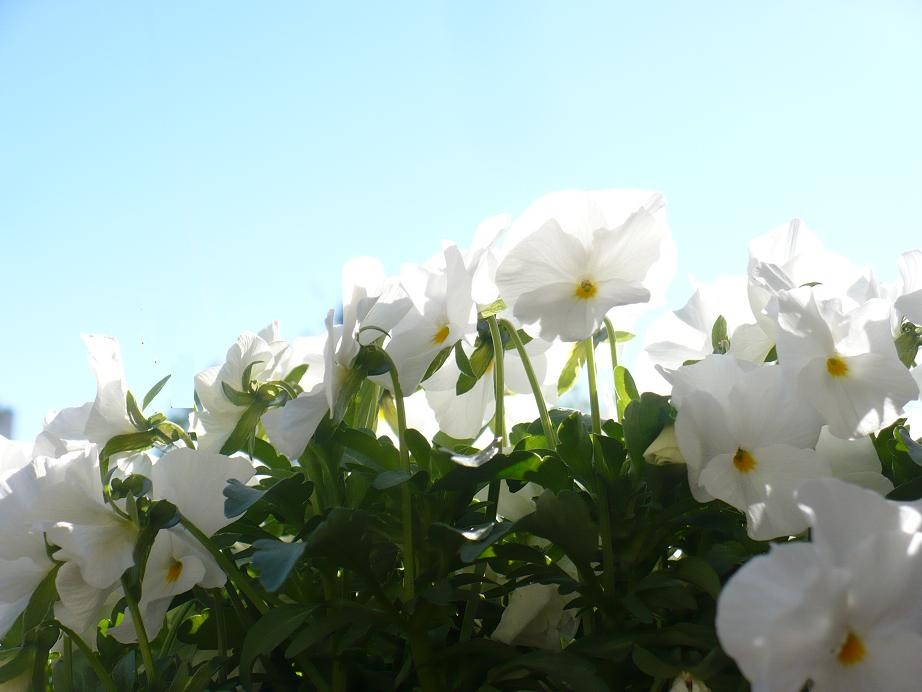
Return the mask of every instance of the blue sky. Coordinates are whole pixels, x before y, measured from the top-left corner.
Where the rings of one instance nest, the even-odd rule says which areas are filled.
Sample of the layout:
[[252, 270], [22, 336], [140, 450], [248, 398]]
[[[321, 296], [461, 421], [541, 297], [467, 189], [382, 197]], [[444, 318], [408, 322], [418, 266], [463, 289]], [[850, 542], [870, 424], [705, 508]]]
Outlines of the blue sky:
[[776, 2], [335, 2], [93, 2], [0, 0], [0, 253], [3, 282], [0, 403], [16, 409], [16, 437], [34, 436], [47, 409], [80, 404], [96, 395], [79, 333], [109, 333], [121, 339], [131, 387], [141, 393], [166, 373], [174, 373], [163, 402], [190, 405], [193, 374], [219, 360], [239, 332], [279, 319], [285, 336], [319, 332], [326, 309], [338, 302], [339, 266], [352, 255], [376, 254], [395, 272], [403, 261], [423, 261], [445, 237], [466, 245], [478, 221], [497, 212], [517, 213], [542, 194], [565, 188], [642, 187], [664, 191], [681, 262], [672, 301], [677, 308], [688, 294], [687, 273], [703, 278], [744, 270], [747, 239], [797, 215], [820, 232], [828, 246], [872, 265], [884, 279], [894, 276], [897, 253], [922, 245], [922, 6], [915, 0]]

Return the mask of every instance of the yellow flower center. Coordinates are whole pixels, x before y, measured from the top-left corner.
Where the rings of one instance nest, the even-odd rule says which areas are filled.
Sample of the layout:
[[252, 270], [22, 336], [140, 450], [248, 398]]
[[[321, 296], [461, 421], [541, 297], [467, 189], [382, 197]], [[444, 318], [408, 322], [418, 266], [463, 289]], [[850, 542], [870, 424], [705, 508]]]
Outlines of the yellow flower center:
[[598, 288], [594, 282], [588, 279], [584, 279], [577, 284], [574, 294], [578, 299], [587, 300], [592, 298], [597, 294]]
[[432, 342], [435, 344], [442, 344], [446, 340], [450, 333], [450, 329], [448, 325], [444, 325], [438, 329], [432, 337]]
[[832, 356], [826, 360], [826, 367], [828, 372], [832, 377], [839, 378], [847, 375], [849, 368], [844, 359], [838, 356]]
[[174, 583], [178, 580], [181, 575], [183, 568], [183, 563], [174, 560], [170, 566], [167, 573], [167, 582]]
[[743, 473], [748, 473], [755, 469], [757, 465], [757, 463], [753, 456], [746, 450], [739, 448], [733, 458], [733, 463], [737, 470]]
[[845, 640], [837, 654], [837, 659], [843, 666], [849, 666], [857, 663], [863, 660], [866, 656], [866, 650], [860, 637], [849, 631]]

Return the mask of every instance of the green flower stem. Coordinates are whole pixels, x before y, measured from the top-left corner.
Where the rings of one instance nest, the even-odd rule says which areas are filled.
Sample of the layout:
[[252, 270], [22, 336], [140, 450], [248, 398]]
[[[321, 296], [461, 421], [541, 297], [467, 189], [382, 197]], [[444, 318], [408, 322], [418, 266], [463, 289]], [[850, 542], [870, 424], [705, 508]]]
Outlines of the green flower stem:
[[623, 405], [618, 396], [617, 371], [618, 363], [616, 333], [612, 324], [609, 318], [605, 317], [603, 320], [608, 336], [608, 341], [611, 355], [613, 384], [614, 386], [613, 393], [616, 411], [617, 419], [619, 421], [623, 420]]
[[425, 692], [440, 692], [445, 689], [445, 683], [437, 668], [437, 664], [433, 659], [432, 648], [425, 629], [415, 628], [410, 633], [410, 646], [421, 690]]
[[504, 394], [505, 390], [504, 377], [504, 350], [501, 333], [495, 315], [491, 315], [487, 320], [490, 330], [493, 346], [494, 385], [495, 405], [494, 425], [496, 434], [501, 440], [501, 452], [506, 448], [506, 437], [504, 407]]
[[[612, 541], [612, 525], [610, 511], [609, 496], [607, 486], [607, 474], [602, 472], [603, 464], [601, 457], [601, 450], [597, 443], [593, 443], [593, 459], [597, 469], [598, 486], [599, 490], [596, 499], [599, 511], [600, 538], [602, 551], [604, 589], [614, 589], [614, 559]], [[593, 432], [597, 437], [602, 435], [596, 380], [597, 379], [594, 354], [594, 342], [591, 336], [586, 342], [587, 371], [588, 375]]]
[[103, 689], [109, 692], [118, 692], [118, 688], [110, 674], [103, 665], [97, 653], [92, 650], [75, 632], [58, 622], [57, 627], [66, 635], [65, 646], [67, 646], [67, 642], [71, 642], [77, 646], [84, 655], [97, 677]]
[[[413, 526], [412, 503], [409, 484], [406, 482], [401, 485], [402, 515], [402, 526], [404, 557], [404, 598], [408, 601], [415, 597], [415, 556], [413, 540]], [[400, 387], [398, 374], [395, 367], [391, 367], [390, 371], [397, 415], [400, 467], [402, 471], [409, 473], [410, 469], [409, 452], [406, 442], [406, 415], [402, 391]]]
[[126, 601], [134, 622], [134, 626], [137, 634], [138, 644], [144, 665], [147, 671], [147, 684], [150, 689], [156, 689], [156, 672], [150, 647], [150, 644], [137, 601], [132, 593], [130, 585], [127, 579], [123, 576], [121, 581]]
[[529, 381], [538, 410], [544, 434], [552, 448], [556, 449], [558, 443], [555, 429], [550, 418], [541, 388], [524, 345], [515, 328], [509, 321], [504, 319], [499, 322], [509, 335], [520, 357], [527, 377]]
[[70, 692], [73, 688], [73, 642], [69, 637], [65, 636], [63, 644], [62, 655], [64, 667], [64, 688], [65, 692]]
[[[491, 316], [487, 318], [494, 347], [494, 359], [493, 357], [495, 408], [494, 426], [496, 434], [499, 438], [501, 452], [505, 450], [506, 444], [504, 407], [504, 351], [501, 338], [500, 328], [495, 316]], [[460, 634], [460, 641], [467, 641], [472, 633], [481, 591], [480, 582], [471, 587], [465, 606]], [[495, 479], [490, 481], [488, 488], [488, 502], [487, 519], [489, 523], [494, 523], [496, 519], [500, 492], [500, 479]], [[475, 574], [482, 578], [485, 574], [487, 563], [483, 562], [478, 564], [475, 570]]]
[[241, 571], [233, 561], [229, 558], [199, 529], [186, 518], [182, 516], [181, 523], [186, 529], [212, 556], [230, 580], [253, 604], [264, 615], [268, 610], [267, 601], [271, 600], [268, 595], [264, 592], [247, 576]]
[[597, 378], [594, 351], [594, 341], [592, 335], [588, 339], [583, 342], [586, 350], [586, 360], [590, 403], [593, 432], [597, 435], [601, 435], [601, 420], [599, 406], [597, 387]]

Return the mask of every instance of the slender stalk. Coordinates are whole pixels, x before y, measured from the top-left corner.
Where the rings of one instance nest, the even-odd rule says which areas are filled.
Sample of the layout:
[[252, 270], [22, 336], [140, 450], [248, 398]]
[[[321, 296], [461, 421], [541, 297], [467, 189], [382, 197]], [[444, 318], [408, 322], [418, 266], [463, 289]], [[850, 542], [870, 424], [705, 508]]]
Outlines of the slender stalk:
[[66, 636], [66, 642], [69, 641], [76, 645], [84, 655], [100, 682], [102, 688], [109, 692], [118, 692], [118, 688], [110, 674], [103, 665], [97, 653], [92, 650], [82, 639], [80, 636], [70, 629], [58, 622], [57, 626]]
[[[506, 444], [504, 405], [504, 353], [499, 324], [494, 316], [489, 316], [488, 321], [493, 342], [494, 355], [493, 362], [495, 406], [495, 412], [494, 423], [495, 431], [500, 440], [500, 449], [504, 451]], [[479, 582], [472, 586], [465, 605], [460, 634], [460, 641], [467, 641], [472, 634], [477, 608], [480, 600], [481, 586]], [[500, 479], [495, 479], [490, 481], [488, 488], [488, 510], [487, 518], [489, 523], [494, 523], [496, 519], [500, 490]], [[486, 563], [479, 563], [474, 572], [481, 578], [485, 575]]]
[[617, 350], [616, 333], [609, 318], [605, 317], [603, 321], [607, 332], [612, 364], [612, 374], [614, 387], [613, 391], [616, 413], [616, 419], [619, 421], [623, 420], [623, 405], [619, 398], [618, 391], [617, 377], [618, 359]]
[[[215, 624], [217, 639], [218, 654], [220, 658], [226, 659], [227, 655], [227, 644], [226, 621], [224, 610], [224, 605], [219, 590], [216, 590], [211, 593], [212, 609], [215, 619]], [[223, 682], [223, 671], [220, 675], [218, 682]]]
[[65, 692], [70, 692], [73, 688], [73, 642], [69, 637], [65, 636], [63, 644], [62, 655], [64, 667], [64, 688]]
[[[599, 517], [600, 539], [602, 551], [603, 584], [605, 590], [614, 589], [614, 559], [612, 541], [612, 527], [607, 478], [607, 474], [603, 472], [604, 461], [601, 456], [601, 449], [597, 441], [593, 445], [593, 457], [599, 481], [596, 501], [599, 509]], [[587, 365], [593, 432], [596, 436], [601, 436], [601, 423], [596, 382], [597, 377], [595, 363], [593, 338], [590, 336], [586, 343]]]
[[558, 443], [555, 430], [549, 415], [542, 391], [531, 362], [524, 345], [515, 328], [508, 320], [500, 320], [499, 324], [505, 329], [516, 348], [521, 360], [527, 377], [529, 381], [538, 410], [544, 434], [550, 445], [555, 449]]
[[267, 594], [257, 587], [250, 578], [243, 574], [234, 562], [229, 558], [199, 529], [186, 518], [182, 516], [181, 523], [186, 529], [214, 558], [230, 580], [253, 604], [264, 615], [268, 610], [267, 601], [270, 600]]
[[493, 343], [494, 388], [495, 404], [494, 426], [496, 434], [501, 440], [501, 451], [505, 451], [506, 443], [506, 437], [504, 407], [504, 394], [505, 390], [504, 377], [504, 349], [498, 323], [495, 315], [487, 318]]
[[[401, 487], [403, 546], [404, 550], [404, 596], [407, 601], [415, 597], [415, 556], [413, 540], [413, 527], [412, 500], [408, 483], [403, 483]], [[406, 442], [406, 416], [402, 391], [400, 387], [398, 373], [393, 366], [390, 371], [397, 415], [400, 466], [401, 470], [408, 473], [410, 469], [409, 452]]]
[[599, 406], [597, 387], [597, 378], [594, 351], [594, 341], [592, 336], [583, 342], [586, 350], [586, 360], [591, 413], [593, 432], [597, 435], [601, 435], [601, 420]]
[[123, 590], [128, 607], [134, 622], [134, 626], [137, 634], [138, 644], [144, 665], [147, 671], [147, 684], [150, 689], [156, 688], [156, 671], [154, 665], [148, 637], [141, 615], [137, 600], [135, 599], [130, 587], [128, 580], [123, 576], [122, 581]]

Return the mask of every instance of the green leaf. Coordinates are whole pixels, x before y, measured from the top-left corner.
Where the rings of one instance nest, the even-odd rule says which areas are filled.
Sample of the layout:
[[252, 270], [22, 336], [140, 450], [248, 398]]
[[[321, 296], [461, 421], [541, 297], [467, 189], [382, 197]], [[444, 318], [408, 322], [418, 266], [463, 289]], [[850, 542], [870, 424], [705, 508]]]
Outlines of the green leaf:
[[[453, 347], [449, 346], [439, 351], [428, 367], [421, 381], [425, 381], [441, 368], [451, 353]], [[456, 343], [460, 345], [460, 341]]]
[[372, 533], [378, 521], [375, 515], [363, 510], [334, 507], [323, 521], [318, 524], [304, 541], [308, 555], [325, 557], [332, 560], [338, 565], [363, 569], [367, 566], [376, 540]]
[[242, 514], [262, 498], [269, 488], [261, 489], [247, 486], [234, 479], [229, 479], [223, 491], [225, 499], [224, 504], [224, 513], [226, 518], [233, 518]]
[[129, 419], [138, 431], [145, 431], [150, 427], [148, 421], [139, 408], [135, 399], [131, 391], [128, 391], [126, 397], [126, 406]]
[[911, 437], [908, 430], [905, 428], [901, 427], [896, 429], [900, 439], [905, 448], [905, 450], [912, 461], [917, 465], [922, 466], [922, 446]]
[[617, 406], [619, 419], [623, 420], [625, 410], [630, 403], [640, 398], [639, 394], [633, 379], [629, 372], [624, 366], [618, 365], [615, 370], [615, 375], [616, 391], [618, 398]]
[[639, 470], [643, 462], [643, 455], [645, 451], [661, 432], [664, 427], [674, 419], [674, 412], [667, 397], [648, 392], [644, 392], [640, 398], [631, 402], [626, 409], [622, 425], [624, 434], [625, 445], [631, 458], [632, 469]]
[[145, 395], [142, 402], [142, 410], [147, 408], [147, 407], [160, 392], [172, 376], [171, 375], [167, 375], [156, 383]]
[[239, 450], [247, 450], [255, 438], [255, 433], [261, 417], [270, 408], [268, 403], [257, 399], [249, 405], [237, 423], [231, 434], [220, 449], [220, 454], [229, 455]]
[[430, 467], [430, 460], [432, 451], [428, 442], [420, 432], [411, 428], [405, 431], [405, 442], [412, 456], [419, 468], [429, 471]]
[[309, 364], [303, 363], [294, 368], [284, 377], [284, 381], [288, 384], [294, 386], [298, 386], [305, 373], [309, 370]]
[[245, 689], [253, 689], [252, 669], [256, 659], [260, 656], [268, 654], [296, 631], [311, 613], [311, 608], [298, 605], [281, 605], [270, 610], [257, 621], [249, 630], [244, 640], [240, 655], [240, 677]]
[[587, 488], [592, 489], [595, 483], [592, 460], [592, 447], [590, 439], [591, 425], [590, 417], [576, 411], [570, 414], [560, 425], [558, 429], [558, 440], [557, 453], [575, 478]]
[[557, 386], [558, 396], [562, 395], [571, 389], [575, 382], [582, 367], [586, 360], [586, 352], [583, 340], [574, 344], [558, 378]]
[[632, 652], [632, 659], [637, 668], [648, 675], [656, 679], [663, 679], [668, 680], [676, 677], [682, 673], [682, 668], [671, 663], [664, 661], [648, 650], [639, 646], [635, 646]]
[[458, 341], [454, 346], [455, 362], [461, 373], [470, 377], [475, 378], [475, 375], [469, 359], [463, 349], [462, 342]]
[[249, 393], [254, 393], [254, 382], [252, 378], [252, 370], [256, 365], [265, 362], [261, 360], [259, 360], [248, 364], [244, 370], [241, 377], [241, 391]]
[[100, 461], [105, 470], [109, 458], [116, 454], [127, 452], [136, 452], [146, 450], [152, 447], [157, 439], [157, 435], [156, 431], [147, 431], [143, 432], [128, 433], [112, 437], [103, 448], [100, 453]]
[[[535, 651], [520, 656], [499, 667], [492, 670], [488, 680], [497, 682], [509, 678], [514, 680], [519, 676], [511, 674], [518, 670], [534, 671], [542, 674], [551, 685], [550, 689], [574, 692], [607, 692], [611, 689], [596, 675], [595, 668], [591, 662], [581, 657], [562, 652], [554, 653]], [[530, 686], [525, 689], [544, 689], [544, 687], [533, 688]]]
[[687, 556], [678, 561], [674, 572], [676, 577], [698, 587], [716, 601], [721, 588], [720, 579], [713, 567], [704, 560], [695, 556]]
[[723, 315], [719, 315], [712, 326], [711, 335], [711, 342], [714, 354], [724, 354], [729, 351], [730, 343], [727, 331], [727, 321]]
[[373, 482], [373, 487], [379, 490], [384, 490], [398, 486], [410, 480], [415, 476], [417, 472], [396, 469], [383, 472], [376, 476]]
[[490, 444], [480, 451], [473, 455], [466, 455], [456, 454], [451, 456], [451, 460], [458, 465], [468, 468], [477, 468], [483, 465], [500, 453], [501, 443], [500, 438], [495, 438]]
[[593, 560], [597, 552], [599, 536], [598, 528], [591, 519], [589, 509], [586, 503], [578, 493], [568, 490], [556, 494], [548, 490], [537, 498], [535, 512], [522, 518], [515, 527], [551, 541], [563, 550], [576, 563], [587, 564]]
[[275, 592], [283, 585], [303, 554], [306, 546], [303, 542], [286, 542], [268, 539], [258, 539], [252, 543], [253, 548], [252, 563], [259, 573], [259, 581], [268, 592]]
[[226, 398], [233, 404], [236, 406], [245, 407], [254, 402], [255, 398], [254, 393], [247, 393], [236, 390], [226, 382], [222, 380], [222, 389]]
[[484, 530], [474, 532], [470, 530], [459, 532], [467, 542], [459, 550], [459, 556], [463, 563], [468, 564], [476, 560], [484, 551], [511, 531], [514, 526], [513, 522], [506, 520], [478, 527]]
[[909, 322], [904, 322], [901, 326], [900, 332], [894, 340], [895, 346], [899, 357], [902, 363], [908, 368], [914, 367], [916, 363], [916, 358], [920, 345], [922, 345], [922, 330], [915, 325]]

